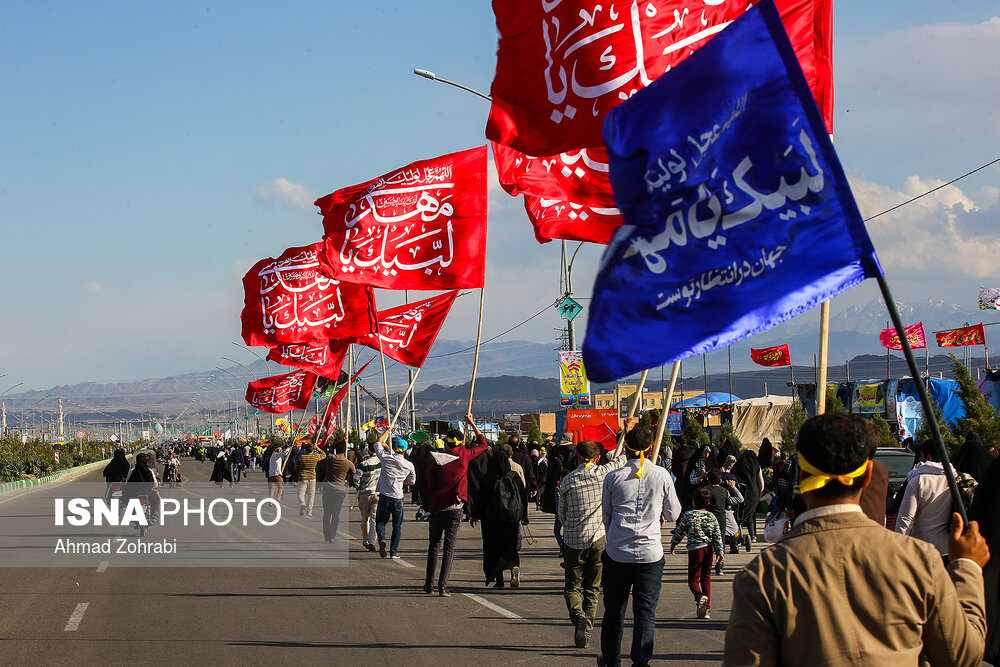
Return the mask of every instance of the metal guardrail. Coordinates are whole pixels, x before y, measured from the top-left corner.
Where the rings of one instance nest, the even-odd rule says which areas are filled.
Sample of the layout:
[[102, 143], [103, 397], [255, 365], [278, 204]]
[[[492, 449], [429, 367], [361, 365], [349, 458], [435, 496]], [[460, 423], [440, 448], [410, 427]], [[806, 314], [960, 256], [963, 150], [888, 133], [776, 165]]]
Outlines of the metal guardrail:
[[111, 460], [110, 458], [101, 461], [65, 469], [41, 478], [16, 480], [10, 482], [0, 483], [0, 495], [17, 490], [38, 487], [56, 480], [69, 474], [81, 472], [106, 464]]

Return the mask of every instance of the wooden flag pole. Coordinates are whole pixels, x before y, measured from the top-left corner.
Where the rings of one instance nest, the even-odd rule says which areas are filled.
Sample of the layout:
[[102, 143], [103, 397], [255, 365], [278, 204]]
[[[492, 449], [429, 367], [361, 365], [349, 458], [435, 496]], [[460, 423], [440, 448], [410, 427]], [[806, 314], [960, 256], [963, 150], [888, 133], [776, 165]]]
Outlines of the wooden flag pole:
[[398, 418], [402, 411], [406, 406], [408, 397], [410, 396], [416, 380], [420, 372], [421, 368], [417, 367], [415, 372], [413, 372], [409, 384], [395, 413], [392, 418], [389, 428], [390, 432], [395, 425]]
[[472, 376], [470, 386], [469, 403], [468, 412], [472, 413], [473, 398], [476, 379], [477, 374], [481, 340], [484, 305], [484, 299], [485, 289], [481, 288], [479, 315], [477, 334], [474, 356], [474, 362]]
[[[653, 451], [650, 458], [655, 465], [657, 461], [661, 443], [663, 437], [676, 383], [680, 372], [680, 362], [673, 362], [671, 374], [666, 396], [666, 399], [661, 412], [660, 422], [657, 429], [656, 435], [654, 440]], [[616, 451], [616, 455], [620, 452]]]
[[[472, 415], [473, 398], [476, 378], [478, 370], [478, 366], [483, 318], [485, 289], [481, 287], [478, 328], [474, 356], [474, 362], [470, 388], [468, 408], [468, 413]], [[468, 429], [463, 429], [463, 445], [467, 442]]]
[[[644, 369], [641, 374], [636, 392], [632, 398], [627, 415], [626, 420], [630, 419], [635, 415], [636, 407], [641, 399], [649, 369]], [[620, 431], [615, 452], [620, 452], [623, 445], [625, 434], [624, 426]]]
[[826, 390], [828, 371], [828, 347], [830, 305], [830, 301], [825, 301], [821, 304], [820, 313], [820, 331], [818, 373], [817, 381], [816, 402], [816, 415], [824, 414], [826, 407]]
[[950, 463], [948, 453], [943, 441], [937, 419], [927, 390], [924, 383], [920, 381], [920, 374], [900, 316], [884, 276], [880, 275], [876, 278], [885, 300], [888, 311], [899, 338], [902, 350], [911, 375], [921, 401], [925, 419], [930, 428], [932, 436], [938, 448], [950, 491], [952, 495], [954, 510], [960, 514], [964, 524], [968, 526], [968, 519], [958, 486], [954, 471]]

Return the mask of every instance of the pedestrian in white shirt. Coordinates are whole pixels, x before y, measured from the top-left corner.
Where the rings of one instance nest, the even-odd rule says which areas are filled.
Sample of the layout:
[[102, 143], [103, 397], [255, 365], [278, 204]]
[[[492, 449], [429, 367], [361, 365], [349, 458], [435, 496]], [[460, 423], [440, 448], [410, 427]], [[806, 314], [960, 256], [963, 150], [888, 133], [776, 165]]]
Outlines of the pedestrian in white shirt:
[[625, 437], [625, 447], [628, 460], [624, 467], [609, 472], [605, 477], [602, 495], [602, 518], [606, 531], [606, 542], [603, 557], [603, 577], [604, 613], [601, 631], [601, 655], [598, 659], [598, 665], [617, 666], [621, 660], [621, 644], [626, 608], [631, 590], [633, 605], [633, 637], [630, 655], [633, 665], [646, 666], [653, 654], [656, 609], [659, 599], [664, 562], [661, 529], [665, 522], [676, 520], [681, 513], [681, 506], [668, 471], [647, 460], [652, 444], [649, 430], [631, 430]]
[[377, 441], [376, 453], [382, 465], [376, 490], [379, 496], [376, 514], [376, 533], [378, 540], [380, 557], [385, 558], [387, 554], [386, 549], [385, 532], [386, 524], [392, 519], [392, 530], [389, 557], [396, 559], [400, 558], [398, 551], [401, 534], [401, 527], [403, 520], [403, 484], [414, 484], [416, 480], [414, 465], [403, 456], [410, 445], [407, 440], [400, 438], [395, 440], [391, 452], [387, 443], [390, 436], [388, 429]]
[[953, 511], [952, 500], [943, 465], [935, 443], [930, 439], [919, 445], [920, 463], [908, 473], [907, 482], [894, 531], [923, 540], [935, 546], [943, 556], [947, 556], [950, 533], [950, 523]]
[[289, 454], [289, 450], [287, 446], [283, 445], [276, 449], [272, 454], [268, 462], [268, 489], [269, 497], [280, 503], [284, 486], [283, 473], [284, 464]]

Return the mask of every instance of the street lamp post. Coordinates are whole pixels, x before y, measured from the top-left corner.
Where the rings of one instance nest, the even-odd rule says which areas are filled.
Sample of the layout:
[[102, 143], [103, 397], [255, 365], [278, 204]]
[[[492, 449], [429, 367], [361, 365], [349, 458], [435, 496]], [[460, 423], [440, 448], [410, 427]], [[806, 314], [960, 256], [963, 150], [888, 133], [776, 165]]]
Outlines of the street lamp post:
[[[228, 406], [227, 412], [230, 419], [233, 419], [234, 406], [236, 403], [235, 392], [230, 397], [231, 389], [234, 389], [231, 383], [230, 383], [223, 378], [216, 376], [209, 376], [218, 382], [225, 382], [225, 386], [219, 384], [225, 391], [227, 397], [229, 397], [227, 402]], [[237, 412], [237, 420], [238, 418], [238, 410]]]
[[[2, 411], [2, 425], [0, 425], [0, 435], [6, 435], [7, 429], [7, 425], [5, 401], [3, 398], [8, 392], [15, 388], [24, 384], [24, 382], [20, 382], [12, 386], [0, 393], [0, 411]], [[5, 372], [0, 378], [7, 375]]]
[[[266, 373], [270, 376], [271, 372], [269, 366], [268, 360], [255, 351], [251, 348], [241, 345], [233, 340], [233, 344], [241, 349], [249, 352], [264, 364]], [[273, 433], [274, 425], [274, 417], [273, 413], [268, 413], [269, 419], [269, 434]], [[259, 434], [259, 427], [258, 432]]]
[[[220, 366], [216, 366], [216, 368], [230, 375], [239, 383], [243, 382], [236, 374]], [[238, 436], [239, 428], [239, 403], [235, 398], [237, 422], [234, 426]], [[235, 386], [234, 390], [238, 400], [239, 391]], [[245, 407], [244, 409], [245, 415], [248, 415]]]

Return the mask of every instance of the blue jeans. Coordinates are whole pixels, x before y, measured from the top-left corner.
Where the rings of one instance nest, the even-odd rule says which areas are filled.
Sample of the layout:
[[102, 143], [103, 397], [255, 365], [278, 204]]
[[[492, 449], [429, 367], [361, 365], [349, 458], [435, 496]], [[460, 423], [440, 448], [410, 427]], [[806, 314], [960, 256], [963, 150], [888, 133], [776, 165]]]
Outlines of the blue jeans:
[[391, 556], [397, 554], [401, 535], [401, 525], [403, 521], [403, 499], [393, 499], [383, 495], [379, 497], [376, 513], [376, 535], [379, 541], [385, 541], [385, 528], [391, 517], [392, 529], [390, 551]]
[[626, 607], [631, 592], [633, 604], [633, 637], [630, 655], [633, 664], [642, 667], [647, 666], [653, 654], [656, 609], [660, 594], [664, 559], [651, 563], [623, 563], [612, 560], [606, 552], [602, 555], [603, 573], [604, 614], [601, 631], [601, 652], [607, 667], [618, 667], [621, 663], [621, 645]]

